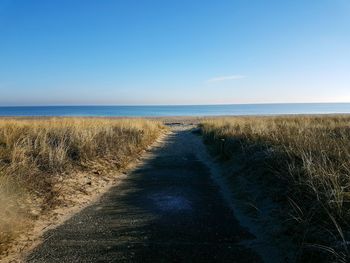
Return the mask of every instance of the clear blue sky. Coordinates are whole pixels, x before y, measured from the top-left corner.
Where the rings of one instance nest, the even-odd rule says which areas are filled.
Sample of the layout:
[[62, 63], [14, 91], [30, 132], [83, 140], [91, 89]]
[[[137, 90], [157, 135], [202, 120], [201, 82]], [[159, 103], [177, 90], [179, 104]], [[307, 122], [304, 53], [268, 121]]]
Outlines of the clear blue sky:
[[145, 104], [206, 104], [231, 103], [310, 102], [350, 102], [350, 0], [185, 0], [80, 0], [0, 0], [0, 105]]

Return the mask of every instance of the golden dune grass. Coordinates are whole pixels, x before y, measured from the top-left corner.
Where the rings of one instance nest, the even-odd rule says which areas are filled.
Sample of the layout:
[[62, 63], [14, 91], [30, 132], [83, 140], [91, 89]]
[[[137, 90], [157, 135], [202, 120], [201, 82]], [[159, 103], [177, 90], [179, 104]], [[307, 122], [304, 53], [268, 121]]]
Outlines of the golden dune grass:
[[293, 116], [289, 117], [239, 117], [216, 119], [204, 121], [201, 126], [204, 137], [208, 143], [214, 147], [214, 151], [226, 160], [238, 160], [246, 166], [246, 171], [256, 169], [255, 174], [263, 170], [262, 180], [271, 180], [271, 189], [276, 188], [276, 185], [282, 185], [279, 194], [284, 201], [285, 210], [283, 212], [287, 223], [293, 222], [290, 226], [291, 237], [302, 243], [305, 247], [312, 248], [320, 257], [314, 256], [304, 256], [303, 260], [321, 259], [344, 260], [349, 257], [347, 241], [350, 237], [350, 174], [350, 116]]
[[[117, 169], [123, 167], [129, 162], [142, 150], [152, 143], [160, 134], [163, 128], [159, 122], [139, 119], [111, 119], [89, 118], [52, 118], [48, 119], [0, 119], [0, 254], [5, 252], [8, 244], [27, 229], [40, 213], [53, 207], [56, 193], [53, 189], [55, 182], [55, 178], [76, 171], [88, 170], [95, 163], [101, 161], [107, 162]], [[32, 212], [37, 208], [33, 202], [35, 198], [40, 198], [42, 202], [39, 211]]]

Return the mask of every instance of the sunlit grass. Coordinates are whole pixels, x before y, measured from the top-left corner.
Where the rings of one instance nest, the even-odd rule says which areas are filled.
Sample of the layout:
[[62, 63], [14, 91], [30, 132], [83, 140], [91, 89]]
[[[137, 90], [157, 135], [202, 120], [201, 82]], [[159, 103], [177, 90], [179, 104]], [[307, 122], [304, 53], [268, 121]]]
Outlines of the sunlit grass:
[[34, 206], [32, 197], [41, 198], [42, 202], [41, 210], [50, 210], [56, 193], [53, 188], [57, 176], [79, 170], [89, 170], [90, 166], [99, 161], [107, 162], [117, 169], [123, 167], [137, 156], [139, 152], [155, 141], [162, 131], [163, 127], [159, 122], [139, 119], [64, 118], [52, 118], [48, 119], [0, 119], [0, 254], [4, 252], [12, 240], [28, 229], [41, 211], [33, 213]]

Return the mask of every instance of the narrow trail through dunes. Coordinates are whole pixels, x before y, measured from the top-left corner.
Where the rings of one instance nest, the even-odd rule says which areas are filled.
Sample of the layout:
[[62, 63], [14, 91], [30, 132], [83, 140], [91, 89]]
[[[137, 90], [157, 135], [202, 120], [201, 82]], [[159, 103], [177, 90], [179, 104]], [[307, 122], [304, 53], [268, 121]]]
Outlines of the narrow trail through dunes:
[[172, 127], [172, 132], [166, 137], [164, 143], [154, 148], [149, 152], [144, 164], [131, 172], [121, 184], [113, 188], [98, 201], [77, 214], [60, 226], [47, 232], [43, 238], [43, 243], [34, 249], [26, 258], [25, 262], [185, 262], [261, 262], [261, 258], [252, 250], [242, 245], [243, 241], [253, 239], [254, 236], [241, 226], [220, 193], [220, 190], [211, 177], [210, 170], [198, 155], [198, 138], [190, 132], [191, 126], [179, 126]]

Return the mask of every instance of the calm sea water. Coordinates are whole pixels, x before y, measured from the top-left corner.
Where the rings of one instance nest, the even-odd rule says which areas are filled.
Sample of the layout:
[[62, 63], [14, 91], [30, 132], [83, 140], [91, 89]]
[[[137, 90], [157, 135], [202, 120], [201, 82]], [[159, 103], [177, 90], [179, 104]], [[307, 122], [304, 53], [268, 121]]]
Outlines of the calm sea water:
[[166, 106], [42, 106], [20, 107], [0, 107], [0, 116], [102, 116], [136, 116], [140, 117], [153, 116], [206, 116], [229, 115], [268, 115], [291, 114], [323, 114], [346, 113], [350, 113], [350, 103], [312, 103], [308, 104], [250, 104], [220, 105]]

